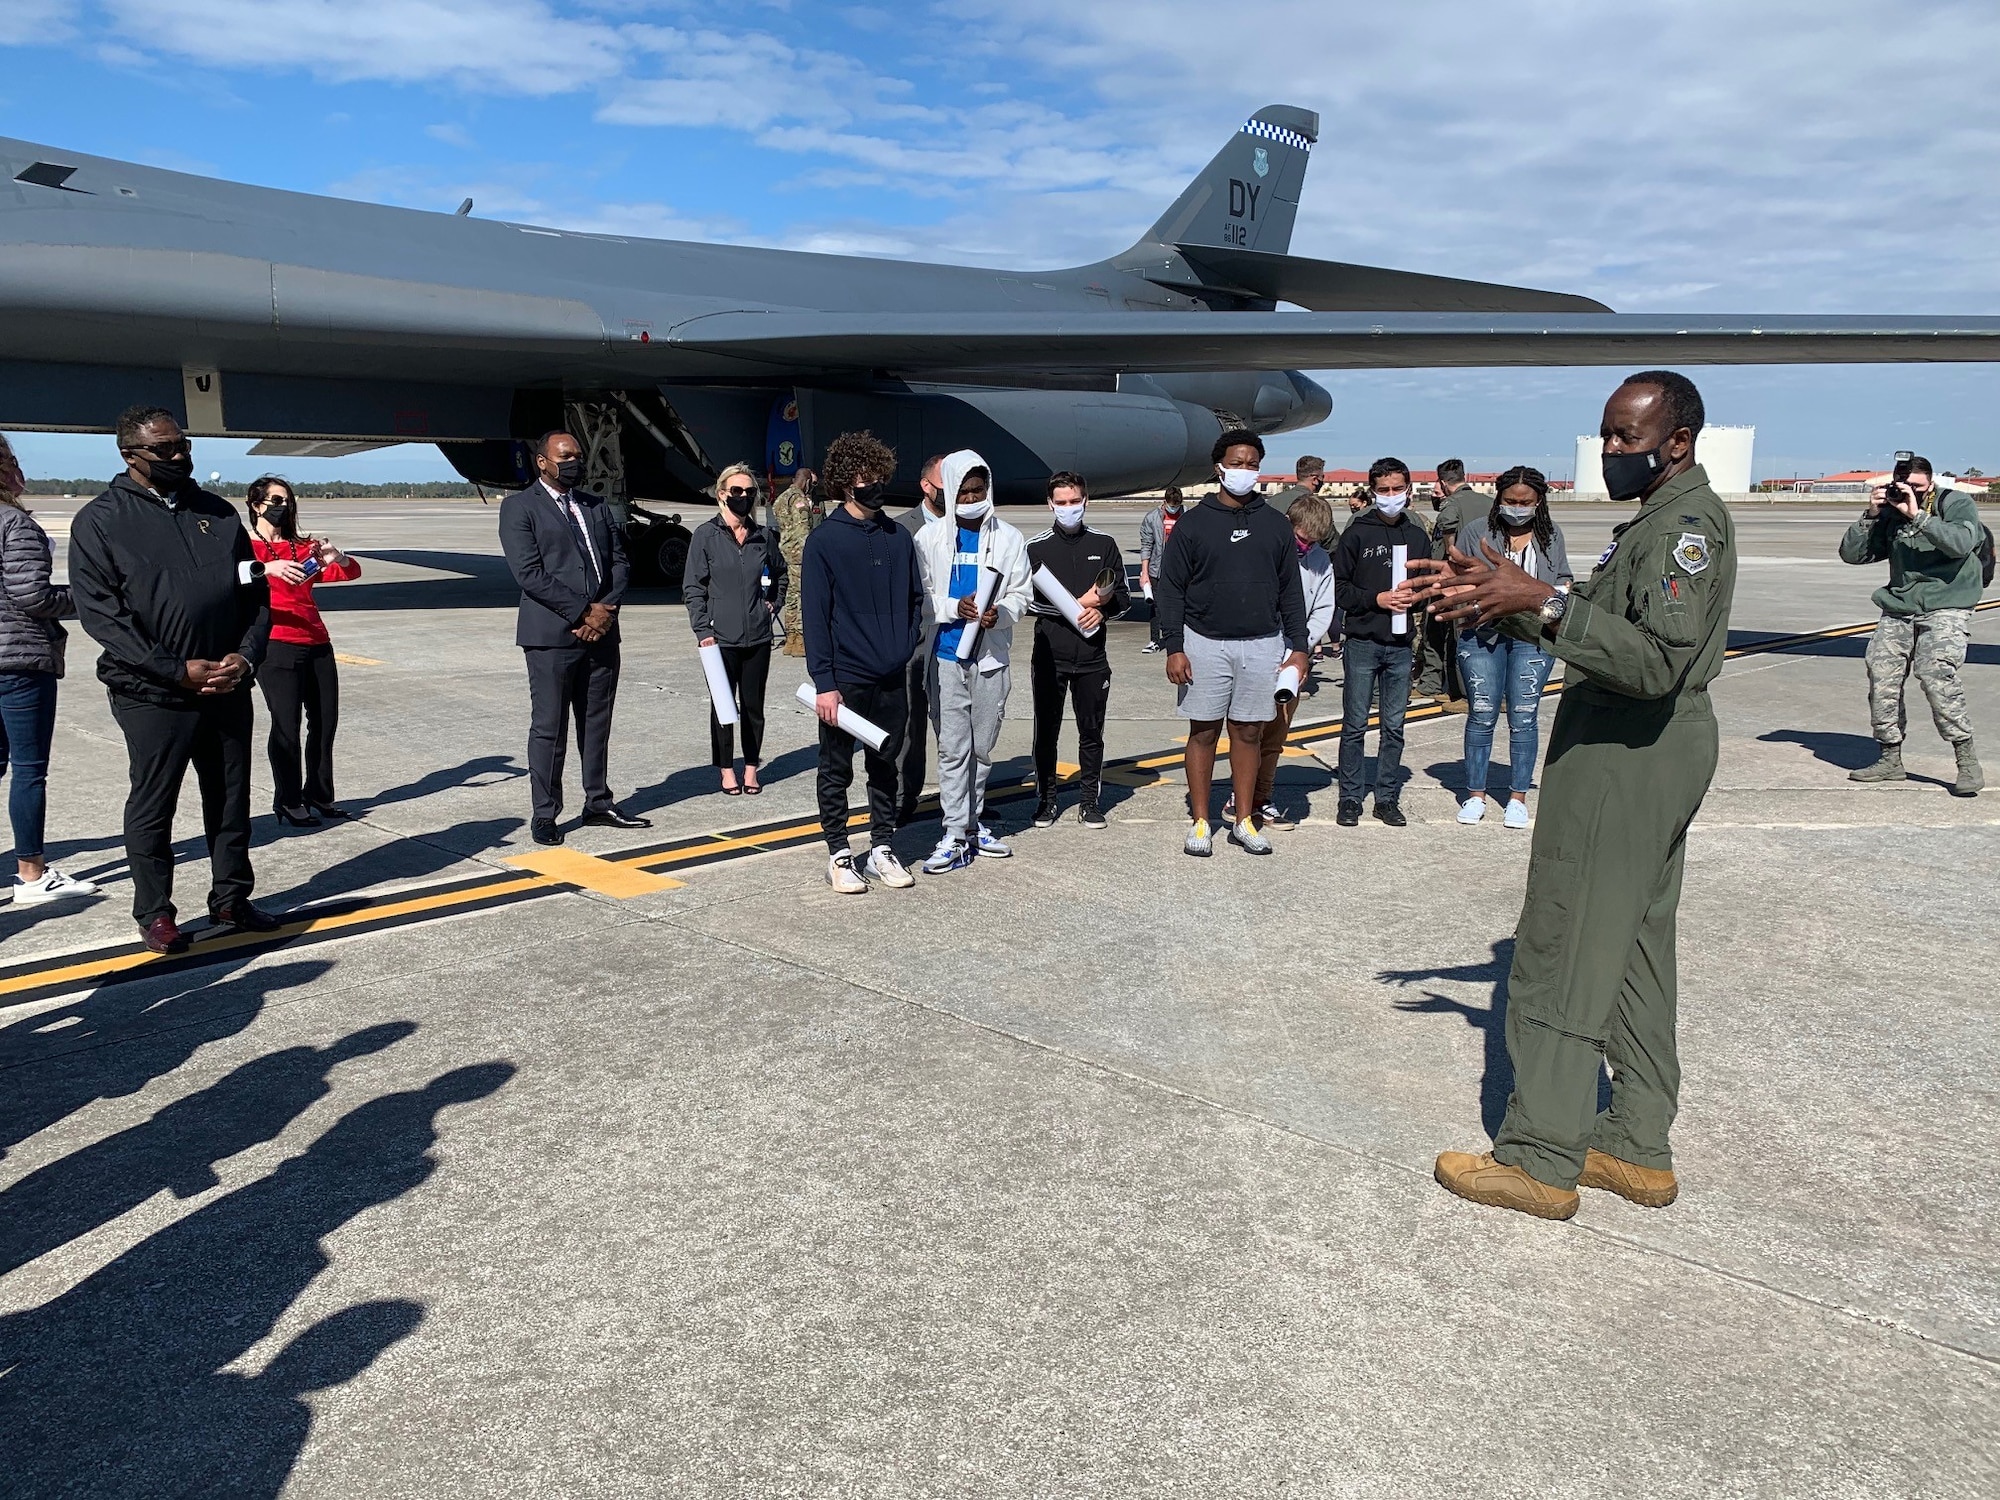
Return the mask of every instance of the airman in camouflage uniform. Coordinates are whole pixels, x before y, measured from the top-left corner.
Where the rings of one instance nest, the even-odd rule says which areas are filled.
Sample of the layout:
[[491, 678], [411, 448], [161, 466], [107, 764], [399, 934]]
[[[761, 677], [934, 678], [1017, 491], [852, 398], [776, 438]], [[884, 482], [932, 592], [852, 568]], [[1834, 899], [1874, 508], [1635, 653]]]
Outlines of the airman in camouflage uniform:
[[[1553, 725], [1508, 988], [1506, 1039], [1516, 1081], [1505, 1118], [1487, 1155], [1445, 1151], [1436, 1162], [1436, 1180], [1461, 1198], [1562, 1220], [1578, 1211], [1578, 1185], [1609, 1190], [1647, 1207], [1664, 1207], [1678, 1194], [1667, 1135], [1678, 1106], [1676, 934], [1686, 835], [1715, 771], [1720, 739], [1707, 687], [1723, 667], [1737, 563], [1732, 518], [1692, 456], [1704, 411], [1693, 384], [1674, 372], [1650, 371], [1628, 378], [1604, 409], [1605, 479], [1614, 498], [1641, 499], [1638, 514], [1615, 529], [1613, 544], [1567, 597], [1501, 558], [1425, 560], [1411, 571], [1443, 572], [1438, 616], [1459, 625], [1490, 625], [1539, 645], [1567, 663], [1570, 677]], [[1613, 1075], [1610, 1109], [1597, 1111], [1599, 1068], [1608, 1061]]]
[[[814, 476], [810, 470], [801, 468], [773, 505], [780, 536], [780, 550], [793, 577], [797, 579], [807, 537], [822, 519], [822, 511], [812, 492]], [[805, 646], [800, 611], [802, 589], [793, 589], [789, 594], [779, 616], [784, 633], [784, 650], [785, 655], [804, 658]]]
[[1968, 650], [1972, 610], [1982, 591], [1979, 549], [1985, 533], [1974, 500], [1959, 490], [1937, 490], [1928, 460], [1914, 458], [1906, 483], [1881, 487], [1840, 541], [1840, 559], [1855, 566], [1889, 561], [1890, 581], [1872, 596], [1882, 613], [1866, 653], [1871, 724], [1882, 753], [1876, 763], [1850, 773], [1852, 781], [1873, 782], [1904, 779], [1901, 750], [1906, 728], [1905, 693], [1906, 680], [1913, 675], [1929, 701], [1936, 730], [1953, 747], [1959, 768], [1953, 794], [1972, 797], [1984, 786], [1960, 674]]

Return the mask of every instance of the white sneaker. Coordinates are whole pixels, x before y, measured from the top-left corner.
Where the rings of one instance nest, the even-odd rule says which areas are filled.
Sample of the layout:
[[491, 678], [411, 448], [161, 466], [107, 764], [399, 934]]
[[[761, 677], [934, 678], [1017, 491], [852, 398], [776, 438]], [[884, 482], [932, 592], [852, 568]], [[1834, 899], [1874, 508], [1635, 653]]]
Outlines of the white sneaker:
[[1509, 800], [1503, 821], [1505, 827], [1511, 829], [1525, 829], [1529, 827], [1530, 821], [1526, 803], [1522, 801]]
[[42, 877], [33, 882], [23, 881], [17, 877], [12, 889], [14, 903], [18, 905], [39, 905], [66, 899], [81, 899], [97, 895], [100, 888], [92, 881], [68, 876], [53, 866], [49, 866]]
[[914, 886], [915, 880], [888, 846], [881, 846], [871, 850], [866, 863], [866, 872], [889, 888], [909, 888]]
[[965, 869], [974, 863], [976, 856], [973, 842], [948, 832], [921, 865], [924, 874], [939, 875]]
[[998, 838], [986, 825], [982, 823], [978, 825], [976, 837], [976, 851], [979, 856], [991, 858], [1010, 858], [1013, 853], [1011, 847]]
[[1473, 825], [1482, 821], [1486, 811], [1486, 800], [1482, 798], [1469, 798], [1460, 806], [1457, 816], [1457, 822], [1464, 825]]
[[839, 894], [865, 894], [868, 888], [865, 880], [855, 868], [851, 852], [843, 851], [830, 857], [826, 874], [827, 883]]

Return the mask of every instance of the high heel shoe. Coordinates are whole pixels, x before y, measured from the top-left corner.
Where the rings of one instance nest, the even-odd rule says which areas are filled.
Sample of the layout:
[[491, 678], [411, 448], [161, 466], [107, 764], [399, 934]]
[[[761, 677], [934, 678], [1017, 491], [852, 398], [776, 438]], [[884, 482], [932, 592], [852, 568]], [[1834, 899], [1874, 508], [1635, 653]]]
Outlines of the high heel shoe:
[[321, 819], [308, 809], [290, 810], [280, 806], [273, 809], [280, 823], [284, 826], [309, 829], [323, 826]]
[[352, 819], [353, 814], [333, 804], [313, 803], [309, 807], [323, 819], [329, 821], [339, 821]]

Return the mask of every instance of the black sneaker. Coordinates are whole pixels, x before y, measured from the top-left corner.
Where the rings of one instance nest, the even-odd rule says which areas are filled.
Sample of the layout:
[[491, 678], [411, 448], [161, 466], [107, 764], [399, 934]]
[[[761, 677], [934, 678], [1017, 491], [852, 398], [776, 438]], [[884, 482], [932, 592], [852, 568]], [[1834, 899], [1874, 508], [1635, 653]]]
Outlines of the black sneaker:
[[1057, 799], [1051, 795], [1040, 798], [1033, 820], [1033, 826], [1037, 828], [1046, 828], [1052, 826], [1058, 821], [1059, 811]]
[[1101, 830], [1108, 826], [1107, 821], [1094, 800], [1086, 800], [1080, 804], [1078, 815], [1080, 824], [1086, 829]]
[[1360, 802], [1341, 801], [1338, 806], [1336, 822], [1339, 826], [1348, 827], [1358, 826], [1362, 809]]
[[1407, 819], [1397, 802], [1382, 802], [1378, 800], [1373, 808], [1373, 816], [1387, 826], [1400, 828], [1407, 826]]

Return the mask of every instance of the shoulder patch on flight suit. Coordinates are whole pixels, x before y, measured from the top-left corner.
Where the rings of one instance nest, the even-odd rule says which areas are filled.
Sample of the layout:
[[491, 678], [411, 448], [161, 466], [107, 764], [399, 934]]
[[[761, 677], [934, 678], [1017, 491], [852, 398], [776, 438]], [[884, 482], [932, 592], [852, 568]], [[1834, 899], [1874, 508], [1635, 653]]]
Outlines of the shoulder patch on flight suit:
[[1594, 566], [1594, 570], [1601, 570], [1610, 560], [1617, 549], [1619, 544], [1617, 540], [1613, 540], [1600, 555]]
[[1673, 550], [1673, 556], [1684, 571], [1690, 575], [1697, 575], [1710, 566], [1711, 560], [1709, 541], [1703, 533], [1682, 533]]

